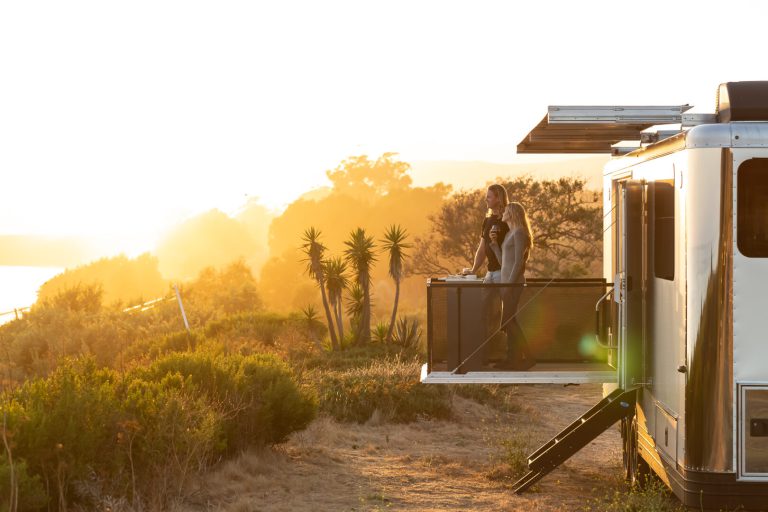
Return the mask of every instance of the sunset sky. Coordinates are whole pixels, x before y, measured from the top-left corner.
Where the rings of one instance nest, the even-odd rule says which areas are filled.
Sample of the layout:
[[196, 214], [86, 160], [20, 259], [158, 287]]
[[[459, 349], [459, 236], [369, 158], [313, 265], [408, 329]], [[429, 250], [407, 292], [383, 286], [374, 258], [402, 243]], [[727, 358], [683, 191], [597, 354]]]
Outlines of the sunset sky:
[[716, 7], [704, 2], [393, 2], [216, 2], [131, 1], [127, 2], [2, 2], [0, 14], [0, 234], [111, 235], [127, 250], [148, 247], [164, 229], [185, 217], [215, 207], [231, 213], [253, 195], [272, 208], [282, 207], [307, 189], [327, 183], [324, 172], [349, 155], [399, 152], [403, 160], [470, 160], [515, 162], [515, 145], [544, 114], [548, 104], [695, 104], [697, 111], [713, 111], [717, 84], [724, 81], [764, 79], [764, 27], [768, 3], [731, 1]]

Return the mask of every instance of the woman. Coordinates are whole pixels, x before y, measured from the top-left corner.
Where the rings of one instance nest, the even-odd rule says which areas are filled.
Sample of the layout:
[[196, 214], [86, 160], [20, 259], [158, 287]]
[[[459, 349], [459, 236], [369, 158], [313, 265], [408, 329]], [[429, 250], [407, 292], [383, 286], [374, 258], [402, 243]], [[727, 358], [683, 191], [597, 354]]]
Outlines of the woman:
[[526, 340], [516, 318], [518, 305], [525, 281], [526, 264], [533, 246], [533, 239], [528, 218], [523, 206], [517, 202], [507, 204], [501, 219], [509, 226], [509, 233], [501, 242], [493, 232], [490, 236], [490, 247], [501, 264], [500, 283], [512, 283], [516, 285], [505, 289], [502, 295], [503, 305], [502, 328], [507, 335], [507, 343], [508, 347], [507, 358], [499, 367], [507, 369], [526, 370], [535, 364]]

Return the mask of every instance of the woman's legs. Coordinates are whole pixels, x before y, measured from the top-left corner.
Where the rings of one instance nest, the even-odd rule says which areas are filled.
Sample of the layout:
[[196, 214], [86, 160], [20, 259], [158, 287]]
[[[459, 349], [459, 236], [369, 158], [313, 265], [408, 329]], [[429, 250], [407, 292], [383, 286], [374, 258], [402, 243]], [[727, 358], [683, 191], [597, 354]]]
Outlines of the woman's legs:
[[[500, 293], [503, 289], [491, 287], [482, 289], [481, 298], [482, 302], [481, 311], [482, 311], [481, 328], [479, 334], [480, 342], [485, 342], [492, 334], [497, 332], [500, 328], [502, 319], [502, 298]], [[486, 275], [483, 281], [484, 284], [496, 284], [500, 283], [501, 271], [489, 271]], [[487, 362], [487, 355], [489, 352], [490, 344], [487, 343], [483, 348], [483, 362]]]
[[523, 290], [523, 286], [514, 286], [504, 290], [503, 301], [503, 312], [502, 325], [507, 337], [507, 344], [508, 348], [507, 357], [507, 366], [511, 365], [516, 369], [526, 370], [536, 363], [532, 355], [526, 338], [517, 320], [518, 305]]

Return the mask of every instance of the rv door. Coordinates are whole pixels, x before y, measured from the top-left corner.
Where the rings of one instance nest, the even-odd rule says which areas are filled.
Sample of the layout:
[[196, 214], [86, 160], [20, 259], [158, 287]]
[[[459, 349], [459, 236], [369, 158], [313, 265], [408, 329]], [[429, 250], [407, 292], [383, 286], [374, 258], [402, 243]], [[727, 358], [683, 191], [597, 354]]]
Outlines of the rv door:
[[629, 389], [643, 384], [644, 350], [645, 243], [645, 182], [628, 180], [618, 182], [618, 196], [620, 203], [617, 207], [619, 235], [616, 240], [618, 253], [618, 272], [615, 282], [619, 293], [615, 294], [615, 300], [619, 303], [618, 326], [619, 341], [618, 368], [619, 387]]

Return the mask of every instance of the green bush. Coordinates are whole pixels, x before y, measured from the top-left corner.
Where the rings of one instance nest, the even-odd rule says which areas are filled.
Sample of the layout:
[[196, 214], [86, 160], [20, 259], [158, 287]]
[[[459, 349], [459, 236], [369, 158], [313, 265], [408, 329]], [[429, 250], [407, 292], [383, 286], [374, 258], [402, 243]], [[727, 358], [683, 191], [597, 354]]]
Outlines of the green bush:
[[274, 346], [283, 335], [290, 331], [298, 333], [307, 340], [314, 339], [325, 332], [325, 326], [304, 318], [300, 314], [282, 315], [274, 313], [254, 312], [247, 312], [230, 315], [208, 323], [204, 330], [205, 337], [232, 342], [244, 342], [251, 345]]
[[[14, 465], [13, 470], [16, 482], [17, 510], [25, 511], [30, 510], [35, 510], [43, 508], [48, 502], [47, 494], [39, 476], [35, 475], [30, 475], [28, 469], [26, 462], [23, 460], [14, 460]], [[6, 512], [10, 510], [10, 504], [8, 500], [11, 496], [11, 467], [6, 457], [0, 457], [0, 498], [0, 512]]]
[[203, 471], [222, 456], [248, 447], [281, 442], [292, 432], [305, 427], [315, 417], [316, 405], [308, 393], [299, 389], [285, 363], [269, 355], [219, 355], [209, 352], [172, 353], [145, 367], [140, 367], [124, 374], [98, 368], [93, 358], [66, 360], [47, 378], [30, 381], [17, 390], [4, 405], [15, 458], [26, 460], [30, 486], [39, 481], [45, 481], [51, 498], [60, 505], [75, 501], [92, 505], [84, 494], [73, 490], [83, 488], [83, 482], [100, 486], [97, 492], [89, 491], [88, 495], [129, 496], [135, 506], [166, 507], [171, 499], [179, 495], [190, 476]]
[[305, 428], [314, 417], [317, 408], [311, 397], [300, 391], [285, 363], [271, 355], [259, 354], [246, 356], [234, 355], [214, 355], [204, 352], [172, 354], [139, 371], [148, 380], [156, 380], [162, 376], [177, 373], [183, 377], [185, 384], [204, 394], [211, 401], [218, 404], [227, 420], [224, 426], [228, 451], [239, 450], [247, 446], [283, 442], [289, 433]]
[[205, 336], [210, 338], [217, 337], [244, 338], [253, 341], [257, 341], [269, 345], [274, 345], [277, 337], [289, 322], [288, 318], [281, 315], [269, 313], [241, 313], [222, 318], [208, 323], [205, 328]]
[[674, 496], [666, 485], [655, 476], [648, 476], [646, 480], [638, 486], [628, 488], [625, 482], [621, 482], [620, 488], [601, 498], [592, 499], [580, 510], [594, 512], [682, 512], [686, 510]]
[[64, 362], [49, 378], [30, 381], [17, 391], [15, 402], [19, 407], [11, 409], [11, 419], [9, 425], [14, 435], [15, 443], [14, 454], [25, 459], [31, 472], [42, 477], [56, 492], [59, 500], [66, 500], [72, 480], [85, 478], [90, 470], [100, 474], [110, 475], [115, 473], [120, 461], [107, 455], [114, 452], [115, 428], [120, 406], [115, 390], [116, 375], [112, 371], [96, 369], [95, 361], [91, 358], [86, 360]]
[[448, 418], [451, 412], [450, 397], [447, 389], [440, 386], [424, 386], [419, 381], [419, 365], [415, 362], [404, 362], [396, 360], [383, 360], [373, 362], [367, 366], [339, 371], [328, 371], [316, 370], [306, 375], [318, 392], [320, 410], [341, 421], [366, 422], [377, 408], [385, 419], [395, 422], [410, 422], [422, 417], [427, 418]]
[[113, 482], [119, 477], [131, 484], [131, 495], [134, 502], [139, 495], [157, 507], [163, 507], [168, 497], [180, 494], [189, 476], [206, 468], [224, 452], [226, 444], [224, 437], [224, 421], [217, 406], [189, 387], [179, 373], [169, 373], [156, 380], [134, 378], [124, 383], [124, 399], [122, 405], [122, 418], [117, 424], [116, 444], [113, 451], [118, 459], [124, 462], [121, 471], [109, 476]]
[[143, 360], [150, 361], [170, 353], [193, 350], [202, 343], [203, 339], [201, 335], [195, 332], [190, 333], [185, 330], [180, 330], [166, 334], [162, 334], [156, 337], [136, 342], [125, 351], [125, 361], [138, 361]]

